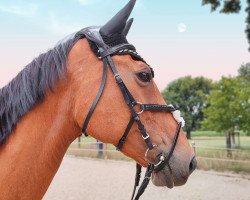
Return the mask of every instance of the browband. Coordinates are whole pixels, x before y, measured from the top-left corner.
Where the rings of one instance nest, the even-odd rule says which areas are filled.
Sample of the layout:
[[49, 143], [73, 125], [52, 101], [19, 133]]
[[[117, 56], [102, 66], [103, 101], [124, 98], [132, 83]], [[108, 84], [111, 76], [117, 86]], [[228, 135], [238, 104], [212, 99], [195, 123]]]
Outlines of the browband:
[[114, 46], [112, 45], [114, 44], [105, 43], [105, 42], [102, 37], [102, 36], [99, 32], [100, 27], [95, 26], [91, 27], [85, 28], [78, 32], [77, 34], [82, 35], [87, 39], [93, 52], [94, 52], [99, 59], [101, 59], [109, 55], [111, 56], [116, 55], [127, 55], [125, 54], [131, 55], [133, 59], [138, 60], [139, 60], [146, 63], [144, 59], [137, 53], [136, 48], [125, 40], [120, 40], [122, 41]]

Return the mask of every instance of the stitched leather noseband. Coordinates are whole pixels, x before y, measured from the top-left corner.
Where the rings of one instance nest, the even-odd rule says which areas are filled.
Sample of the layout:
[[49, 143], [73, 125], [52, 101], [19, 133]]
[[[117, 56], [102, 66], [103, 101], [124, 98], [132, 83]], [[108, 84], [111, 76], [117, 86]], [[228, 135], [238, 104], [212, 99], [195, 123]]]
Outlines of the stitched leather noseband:
[[[172, 112], [176, 110], [173, 106], [169, 105], [147, 104], [143, 104], [136, 101], [133, 96], [129, 91], [124, 83], [115, 66], [111, 56], [116, 54], [130, 54], [136, 58], [145, 62], [136, 52], [134, 47], [130, 44], [122, 44], [111, 48], [104, 43], [100, 34], [97, 27], [90, 28], [82, 29], [84, 35], [88, 40], [96, 45], [98, 49], [99, 57], [103, 62], [103, 73], [102, 78], [101, 85], [92, 105], [87, 115], [83, 125], [82, 132], [87, 136], [86, 130], [91, 117], [100, 99], [104, 89], [107, 78], [107, 70], [109, 66], [120, 89], [131, 114], [131, 117], [123, 134], [117, 146], [117, 150], [121, 151], [121, 150], [132, 127], [135, 122], [148, 148], [146, 153], [156, 147], [156, 145], [152, 144], [150, 137], [143, 124], [140, 119], [139, 115], [146, 111], [151, 111], [153, 112], [158, 111]], [[165, 166], [168, 166], [170, 171], [169, 161], [173, 153], [178, 139], [182, 124], [180, 122], [177, 129], [173, 143], [169, 152], [167, 153], [161, 153], [159, 156], [159, 162], [155, 164], [149, 163], [144, 179], [139, 189], [135, 199], [139, 199], [139, 198], [143, 193], [149, 182], [151, 175], [153, 171], [158, 172], [165, 168]], [[137, 163], [135, 183], [132, 199], [133, 200], [135, 194], [136, 188], [139, 184], [141, 173], [141, 166]], [[140, 106], [140, 110], [139, 112], [135, 110], [135, 106]]]

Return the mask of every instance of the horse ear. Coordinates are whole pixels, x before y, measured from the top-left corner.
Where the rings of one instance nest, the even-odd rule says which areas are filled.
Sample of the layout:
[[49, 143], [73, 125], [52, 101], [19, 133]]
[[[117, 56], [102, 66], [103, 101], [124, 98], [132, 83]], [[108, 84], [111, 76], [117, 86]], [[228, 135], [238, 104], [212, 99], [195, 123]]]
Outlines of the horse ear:
[[130, 18], [128, 22], [127, 22], [125, 27], [122, 33], [123, 35], [127, 36], [128, 33], [134, 20], [132, 17], [131, 20]]
[[126, 23], [135, 5], [136, 1], [137, 0], [130, 0], [126, 6], [121, 10], [109, 21], [103, 26], [101, 27], [100, 32], [102, 34], [106, 36], [111, 36], [115, 34], [122, 34], [126, 26]]

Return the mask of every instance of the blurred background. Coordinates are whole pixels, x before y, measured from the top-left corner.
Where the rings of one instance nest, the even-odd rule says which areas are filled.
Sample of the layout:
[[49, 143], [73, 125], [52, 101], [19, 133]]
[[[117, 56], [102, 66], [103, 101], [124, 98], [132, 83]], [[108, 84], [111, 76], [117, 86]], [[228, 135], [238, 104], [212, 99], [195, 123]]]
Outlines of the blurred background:
[[[138, 52], [150, 63], [156, 72], [156, 76], [155, 80], [162, 91], [168, 83], [176, 79], [187, 75], [198, 76], [204, 76], [213, 80], [219, 80], [222, 75], [237, 75], [237, 71], [241, 64], [249, 62], [248, 44], [245, 33], [246, 25], [245, 21], [247, 16], [245, 10], [247, 6], [246, 1], [241, 2], [242, 9], [236, 14], [223, 14], [217, 11], [211, 13], [211, 5], [202, 6], [202, 0], [184, 1], [185, 0], [167, 1], [161, 0], [156, 2], [154, 1], [138, 0], [136, 7], [132, 15], [135, 19], [131, 32], [129, 33], [128, 40], [137, 47]], [[9, 0], [7, 1], [0, 1], [0, 70], [1, 77], [0, 82], [0, 87], [5, 85], [9, 81], [35, 57], [51, 48], [60, 40], [69, 34], [77, 31], [85, 27], [95, 25], [102, 25], [116, 13], [128, 0], [121, 0], [113, 2], [113, 0], [105, 0], [105, 4], [102, 0], [56, 0], [52, 1], [46, 0], [42, 1], [34, 0]]]

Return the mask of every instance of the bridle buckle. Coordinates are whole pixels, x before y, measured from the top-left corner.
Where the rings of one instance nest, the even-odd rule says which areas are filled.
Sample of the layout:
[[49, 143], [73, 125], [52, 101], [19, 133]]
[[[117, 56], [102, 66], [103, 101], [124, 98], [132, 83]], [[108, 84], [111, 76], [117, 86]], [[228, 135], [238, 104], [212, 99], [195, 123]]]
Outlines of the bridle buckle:
[[142, 134], [142, 138], [145, 140], [149, 138], [149, 136], [147, 132], [146, 131], [146, 135], [145, 138]]
[[136, 112], [138, 114], [136, 115], [141, 115], [144, 111], [142, 108], [143, 103], [142, 105], [142, 103], [137, 101], [135, 104], [135, 105], [139, 105], [140, 107], [140, 111]]

